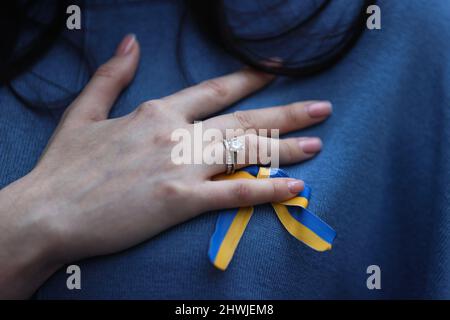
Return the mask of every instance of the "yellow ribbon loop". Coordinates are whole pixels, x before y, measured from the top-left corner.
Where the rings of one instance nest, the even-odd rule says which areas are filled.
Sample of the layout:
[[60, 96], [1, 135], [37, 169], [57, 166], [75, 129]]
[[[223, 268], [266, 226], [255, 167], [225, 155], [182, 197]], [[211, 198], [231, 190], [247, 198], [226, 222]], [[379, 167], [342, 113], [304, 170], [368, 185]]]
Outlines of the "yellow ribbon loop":
[[[331, 250], [333, 242], [336, 236], [336, 232], [316, 215], [306, 209], [309, 203], [311, 190], [307, 185], [306, 188], [295, 197], [286, 201], [271, 204], [281, 223], [290, 234], [316, 251], [322, 251]], [[211, 262], [220, 270], [225, 270], [231, 261], [238, 244], [254, 211], [254, 207], [244, 207], [235, 209], [222, 210], [219, 215], [216, 225], [215, 231], [211, 238], [208, 255]], [[285, 178], [289, 176], [283, 170], [252, 166], [246, 168], [231, 175], [220, 175], [215, 178], [219, 180], [252, 179], [257, 179], [276, 178], [281, 177]]]

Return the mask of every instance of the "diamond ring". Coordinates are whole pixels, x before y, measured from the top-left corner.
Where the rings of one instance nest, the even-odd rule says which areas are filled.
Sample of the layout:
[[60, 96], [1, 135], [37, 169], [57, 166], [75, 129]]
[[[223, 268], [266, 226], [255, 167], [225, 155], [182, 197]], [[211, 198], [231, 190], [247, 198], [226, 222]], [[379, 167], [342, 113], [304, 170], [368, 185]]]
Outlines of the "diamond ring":
[[229, 139], [224, 139], [223, 142], [225, 149], [226, 154], [225, 159], [226, 170], [226, 174], [233, 174], [235, 171], [237, 159], [237, 153], [242, 150], [243, 150], [244, 146], [242, 142], [236, 137]]

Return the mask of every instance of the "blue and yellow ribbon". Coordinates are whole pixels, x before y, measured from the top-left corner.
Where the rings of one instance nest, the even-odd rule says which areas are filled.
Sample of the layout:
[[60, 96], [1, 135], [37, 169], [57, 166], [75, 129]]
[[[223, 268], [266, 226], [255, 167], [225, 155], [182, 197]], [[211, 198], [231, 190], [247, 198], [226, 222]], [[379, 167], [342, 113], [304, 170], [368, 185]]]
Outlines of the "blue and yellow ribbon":
[[[308, 205], [311, 193], [311, 189], [306, 184], [304, 190], [295, 197], [284, 202], [271, 204], [275, 211], [279, 219], [288, 232], [297, 239], [317, 251], [326, 251], [332, 249], [332, 244], [336, 236], [336, 232], [316, 215], [306, 209]], [[241, 207], [243, 208], [229, 209], [220, 211], [215, 230], [211, 238], [208, 255], [210, 260], [218, 269], [225, 270], [228, 266], [233, 256], [239, 242], [253, 213], [253, 207]], [[255, 166], [250, 166], [231, 175], [221, 175], [217, 179], [252, 179], [275, 178], [285, 178], [289, 176], [281, 169], [267, 168]]]

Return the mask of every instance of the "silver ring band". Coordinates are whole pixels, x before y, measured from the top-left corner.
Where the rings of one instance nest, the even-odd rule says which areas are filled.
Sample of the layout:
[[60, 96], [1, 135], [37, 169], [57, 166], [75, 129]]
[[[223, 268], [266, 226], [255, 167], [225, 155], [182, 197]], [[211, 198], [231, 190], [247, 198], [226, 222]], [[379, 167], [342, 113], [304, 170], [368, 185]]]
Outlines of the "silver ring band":
[[228, 139], [224, 139], [223, 142], [225, 149], [225, 157], [226, 173], [227, 175], [232, 174], [235, 172], [237, 159], [237, 153], [243, 149], [243, 145], [241, 141], [237, 140], [239, 139], [235, 137], [234, 138]]

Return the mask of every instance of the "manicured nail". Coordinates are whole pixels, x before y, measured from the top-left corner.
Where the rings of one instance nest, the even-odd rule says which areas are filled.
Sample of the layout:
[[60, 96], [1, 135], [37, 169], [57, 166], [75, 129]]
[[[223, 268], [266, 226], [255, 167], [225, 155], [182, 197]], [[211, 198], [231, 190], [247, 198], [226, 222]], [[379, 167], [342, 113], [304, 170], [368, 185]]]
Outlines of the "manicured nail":
[[296, 194], [300, 192], [304, 189], [304, 182], [300, 180], [295, 180], [293, 181], [289, 181], [287, 185], [288, 185], [288, 188], [291, 193]]
[[310, 117], [314, 118], [323, 117], [330, 115], [332, 111], [332, 106], [330, 102], [326, 101], [322, 101], [320, 102], [316, 102], [306, 106], [306, 109]]
[[303, 138], [298, 141], [298, 143], [303, 152], [306, 153], [313, 154], [319, 152], [322, 148], [322, 143], [321, 139], [317, 138]]
[[127, 34], [129, 35], [125, 36], [117, 48], [116, 53], [117, 56], [124, 56], [131, 52], [133, 47], [136, 40], [136, 38], [135, 34]]
[[283, 64], [283, 59], [279, 57], [270, 57], [272, 58], [265, 59], [259, 62], [263, 65], [269, 67], [281, 67]]

